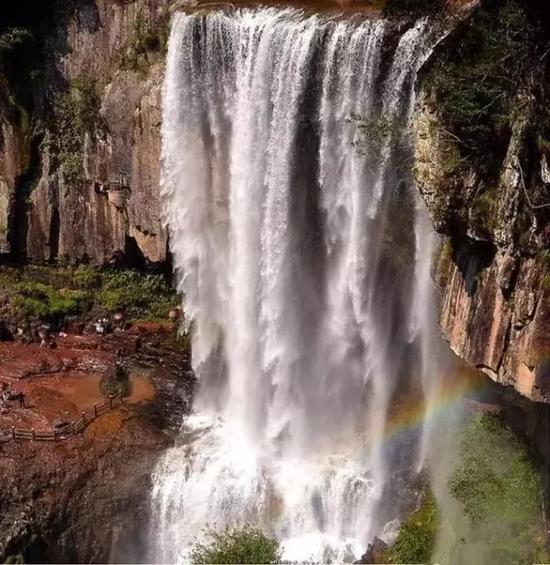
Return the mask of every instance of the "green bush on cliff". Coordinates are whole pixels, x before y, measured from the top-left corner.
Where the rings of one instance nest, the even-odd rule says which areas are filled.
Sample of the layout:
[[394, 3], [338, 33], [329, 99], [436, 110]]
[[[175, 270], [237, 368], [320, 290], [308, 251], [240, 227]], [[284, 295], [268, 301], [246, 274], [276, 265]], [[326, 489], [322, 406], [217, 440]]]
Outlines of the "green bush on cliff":
[[54, 108], [55, 128], [57, 132], [56, 142], [59, 160], [66, 178], [70, 180], [76, 179], [82, 172], [83, 161], [82, 148], [85, 134], [90, 133], [103, 125], [99, 113], [101, 102], [97, 89], [96, 84], [83, 76], [79, 76], [72, 80], [67, 92], [57, 94], [54, 99]]
[[395, 542], [388, 550], [385, 557], [385, 562], [390, 563], [408, 563], [412, 564], [421, 563], [428, 563], [432, 554], [434, 548], [440, 520], [440, 513], [433, 495], [429, 492], [420, 508], [409, 517], [401, 526]]
[[396, 142], [402, 137], [404, 130], [403, 124], [396, 119], [392, 119], [382, 116], [374, 119], [353, 115], [351, 118], [356, 124], [358, 132], [358, 138], [354, 145], [360, 154], [366, 154], [368, 150], [369, 146], [379, 147], [383, 144], [392, 141]]
[[498, 214], [498, 191], [496, 187], [492, 187], [487, 189], [473, 200], [471, 211], [471, 219], [472, 225], [486, 235], [491, 235], [497, 226]]
[[535, 50], [535, 30], [529, 20], [521, 3], [511, 0], [485, 6], [472, 19], [455, 46], [446, 49], [427, 75], [426, 84], [433, 93], [439, 113], [450, 132], [460, 141], [460, 148], [463, 154], [475, 160], [480, 165], [490, 170], [498, 166], [506, 149], [517, 104], [517, 96], [528, 70], [532, 68]]
[[161, 16], [158, 23], [154, 25], [145, 18], [140, 11], [135, 18], [131, 40], [123, 60], [123, 67], [138, 71], [143, 70], [150, 64], [150, 54], [165, 53], [167, 45], [169, 33], [169, 12], [164, 12]]
[[259, 529], [250, 526], [227, 528], [219, 532], [212, 530], [207, 531], [208, 543], [197, 543], [191, 553], [191, 562], [198, 564], [268, 564], [281, 562], [280, 544], [277, 539], [269, 537]]

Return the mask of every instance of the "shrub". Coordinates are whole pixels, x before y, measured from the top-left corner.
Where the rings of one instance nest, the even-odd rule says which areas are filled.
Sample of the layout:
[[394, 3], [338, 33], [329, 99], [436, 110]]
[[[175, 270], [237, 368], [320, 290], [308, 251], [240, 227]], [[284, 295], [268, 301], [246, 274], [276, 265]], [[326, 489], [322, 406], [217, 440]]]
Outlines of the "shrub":
[[473, 225], [486, 235], [491, 235], [497, 226], [498, 214], [498, 191], [496, 187], [491, 188], [486, 190], [473, 201], [471, 209], [471, 220]]
[[167, 47], [169, 32], [169, 12], [164, 12], [161, 16], [159, 21], [155, 27], [144, 17], [142, 13], [138, 13], [135, 20], [131, 40], [123, 61], [123, 66], [135, 70], [141, 70], [149, 65], [149, 55], [156, 53], [165, 53]]
[[138, 271], [130, 270], [119, 271], [114, 270], [101, 273], [102, 285], [97, 297], [99, 304], [109, 312], [113, 312], [119, 309], [125, 309], [130, 317], [151, 319], [166, 318], [170, 309], [177, 305], [178, 301], [176, 294], [161, 274], [144, 274]]
[[454, 137], [459, 139], [461, 152], [491, 173], [499, 165], [506, 149], [517, 103], [517, 94], [533, 62], [538, 59], [534, 56], [535, 44], [535, 32], [521, 4], [512, 0], [508, 0], [499, 5], [486, 7], [479, 10], [454, 48], [445, 50], [443, 55], [433, 66], [426, 78], [426, 86], [434, 93], [438, 110], [444, 122]]
[[85, 266], [71, 268], [35, 267], [18, 269], [4, 267], [0, 269], [0, 287], [2, 300], [14, 306], [21, 315], [56, 322], [68, 315], [86, 314], [94, 305], [111, 313], [121, 308], [126, 309], [129, 317], [144, 319], [166, 319], [169, 310], [178, 304], [178, 296], [161, 274], [145, 273], [134, 270], [116, 270], [101, 271], [96, 268]]
[[91, 298], [90, 294], [84, 291], [65, 289], [56, 289], [51, 286], [42, 283], [31, 281], [23, 281], [16, 284], [14, 289], [18, 294], [15, 299], [15, 305], [20, 308], [23, 314], [29, 316], [51, 321], [57, 321], [68, 315], [81, 313], [88, 309], [91, 302]]
[[232, 564], [236, 563], [245, 564], [264, 564], [277, 563], [281, 562], [280, 545], [277, 539], [268, 537], [259, 529], [249, 526], [237, 528], [227, 528], [220, 532], [209, 530], [206, 534], [210, 541], [206, 544], [196, 544], [191, 553], [191, 562], [199, 564]]
[[402, 524], [395, 542], [387, 552], [385, 562], [390, 563], [428, 563], [433, 551], [438, 530], [440, 518], [439, 510], [432, 494], [429, 493], [420, 508], [415, 512]]
[[72, 281], [74, 285], [78, 288], [87, 289], [99, 287], [101, 280], [98, 270], [94, 268], [83, 266], [82, 265], [71, 271], [69, 270]]
[[355, 115], [351, 118], [356, 122], [359, 135], [355, 145], [360, 153], [365, 153], [371, 143], [378, 148], [381, 144], [393, 141], [397, 141], [401, 138], [404, 131], [404, 127], [398, 120], [388, 118], [383, 116], [375, 119], [370, 119]]
[[83, 165], [82, 148], [84, 135], [104, 126], [99, 114], [101, 102], [95, 82], [80, 76], [72, 80], [67, 92], [57, 94], [54, 99], [54, 115], [57, 134], [57, 145], [59, 160], [66, 178], [73, 180], [81, 174]]

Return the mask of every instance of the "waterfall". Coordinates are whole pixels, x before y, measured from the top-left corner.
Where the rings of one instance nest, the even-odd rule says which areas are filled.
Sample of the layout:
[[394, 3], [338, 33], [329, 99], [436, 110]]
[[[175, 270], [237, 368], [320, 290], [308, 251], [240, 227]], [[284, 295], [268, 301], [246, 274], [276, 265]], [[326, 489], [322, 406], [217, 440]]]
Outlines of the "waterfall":
[[200, 382], [192, 415], [185, 420], [178, 445], [167, 452], [155, 468], [152, 507], [152, 560], [164, 562], [180, 562], [205, 527], [253, 523], [280, 537], [287, 560], [355, 560], [375, 534], [390, 538], [400, 511], [394, 480], [424, 465], [430, 425], [395, 439], [390, 432], [393, 406], [418, 396], [425, 406], [434, 395], [437, 371], [431, 349], [436, 339], [430, 266], [435, 242], [411, 180], [407, 124], [413, 107], [415, 76], [428, 51], [425, 20], [400, 33], [384, 20], [330, 18], [296, 10], [257, 7], [173, 15], [163, 99], [163, 198], [177, 278], [193, 337], [193, 365]]

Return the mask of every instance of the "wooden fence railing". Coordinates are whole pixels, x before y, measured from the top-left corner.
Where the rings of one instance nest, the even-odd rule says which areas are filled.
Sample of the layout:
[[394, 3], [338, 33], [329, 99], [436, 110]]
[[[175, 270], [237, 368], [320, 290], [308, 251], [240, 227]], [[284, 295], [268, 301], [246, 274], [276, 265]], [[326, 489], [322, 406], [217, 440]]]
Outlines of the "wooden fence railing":
[[0, 443], [17, 440], [44, 441], [57, 441], [66, 439], [80, 433], [93, 421], [100, 416], [119, 406], [124, 402], [121, 393], [116, 394], [118, 395], [111, 396], [106, 400], [93, 406], [82, 412], [80, 418], [65, 425], [48, 430], [25, 429], [13, 427], [9, 430], [0, 432]]

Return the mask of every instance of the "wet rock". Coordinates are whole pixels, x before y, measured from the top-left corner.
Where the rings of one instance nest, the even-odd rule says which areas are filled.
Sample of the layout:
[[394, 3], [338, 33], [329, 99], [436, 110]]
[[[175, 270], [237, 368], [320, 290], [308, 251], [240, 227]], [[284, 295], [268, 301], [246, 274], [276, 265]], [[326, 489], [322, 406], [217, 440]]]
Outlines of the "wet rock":
[[361, 564], [375, 564], [384, 562], [384, 555], [387, 550], [389, 546], [384, 541], [377, 537], [375, 537], [372, 542], [368, 546], [366, 552], [362, 556], [360, 560], [355, 563]]

